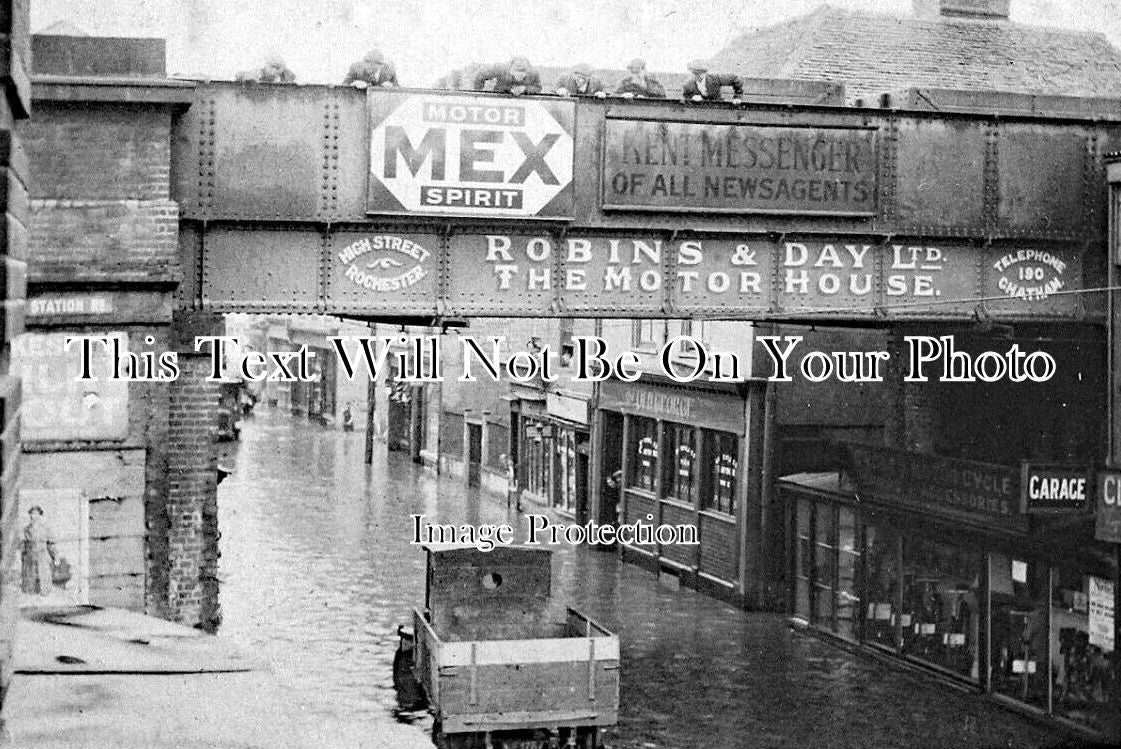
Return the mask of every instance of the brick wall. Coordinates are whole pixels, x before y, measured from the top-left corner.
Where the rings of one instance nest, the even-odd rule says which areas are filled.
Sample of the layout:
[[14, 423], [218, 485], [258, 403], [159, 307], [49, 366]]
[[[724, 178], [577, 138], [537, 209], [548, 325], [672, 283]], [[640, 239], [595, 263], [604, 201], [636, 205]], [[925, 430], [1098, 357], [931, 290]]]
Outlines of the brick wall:
[[219, 619], [217, 596], [218, 533], [217, 526], [216, 443], [219, 393], [218, 383], [205, 381], [210, 361], [204, 356], [180, 354], [181, 377], [170, 385], [170, 405], [168, 445], [169, 483], [166, 507], [166, 549], [160, 549], [167, 559], [166, 598], [163, 602], [166, 618], [211, 630], [216, 629]]
[[31, 282], [162, 282], [176, 279], [178, 210], [169, 193], [171, 115], [167, 108], [102, 104], [46, 102], [39, 105], [35, 122], [27, 131], [26, 143], [32, 162], [31, 209]]
[[[44, 65], [81, 62], [77, 67], [36, 71], [86, 77], [62, 87], [41, 81], [35, 85], [37, 117], [25, 133], [31, 166], [29, 293], [46, 298], [72, 288], [114, 297], [115, 309], [79, 320], [35, 319], [36, 327], [95, 332], [124, 330], [129, 336], [130, 350], [181, 350], [171, 339], [173, 288], [178, 279], [178, 206], [170, 197], [170, 137], [175, 107], [183, 106], [188, 94], [149, 78], [162, 77], [162, 42], [152, 40], [55, 39], [49, 40], [59, 54], [44, 56]], [[197, 429], [169, 424], [172, 395], [199, 384], [184, 370], [182, 383], [129, 383], [128, 391], [129, 434], [115, 441], [42, 443], [35, 446], [34, 481], [43, 487], [63, 479], [78, 488], [90, 502], [90, 602], [129, 608], [203, 627], [216, 620], [216, 527], [213, 444], [191, 447]], [[87, 65], [106, 63], [125, 81], [95, 80], [105, 70]], [[144, 61], [136, 70], [122, 62], [126, 58]], [[82, 466], [80, 473], [62, 466]]]
[[4, 213], [0, 225], [0, 268], [4, 272], [0, 284], [0, 301], [3, 305], [0, 334], [0, 739], [3, 733], [3, 707], [12, 676], [20, 577], [18, 532], [20, 528], [18, 494], [20, 451], [18, 435], [20, 406], [20, 383], [10, 374], [10, 343], [21, 332], [25, 300], [28, 213], [27, 206], [28, 165], [16, 122], [26, 117], [31, 106], [28, 78], [30, 62], [29, 4], [24, 0], [0, 0], [0, 118], [0, 212]]
[[[75, 491], [89, 503], [89, 602], [95, 605], [119, 607], [139, 611], [147, 610], [146, 582], [159, 573], [150, 569], [146, 543], [150, 521], [149, 513], [162, 506], [166, 493], [168, 384], [135, 382], [127, 384], [128, 433], [121, 439], [85, 440], [57, 440], [29, 439], [26, 428], [33, 423], [25, 416], [22, 485], [26, 488]], [[42, 398], [65, 398], [67, 389], [58, 372], [36, 373], [31, 369], [31, 379], [24, 380], [24, 400], [32, 410]], [[128, 349], [134, 352], [167, 350], [168, 342], [167, 328], [158, 326], [133, 327], [128, 334]], [[71, 334], [102, 333], [106, 330], [61, 328], [51, 332]], [[35, 332], [46, 331], [37, 322]], [[149, 336], [154, 343], [144, 343]]]

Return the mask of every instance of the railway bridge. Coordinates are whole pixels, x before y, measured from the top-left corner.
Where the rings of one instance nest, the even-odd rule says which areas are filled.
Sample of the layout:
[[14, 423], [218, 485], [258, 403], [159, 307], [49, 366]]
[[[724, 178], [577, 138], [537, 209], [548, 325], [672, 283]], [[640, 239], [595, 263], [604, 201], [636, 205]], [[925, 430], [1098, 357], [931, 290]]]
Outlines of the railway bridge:
[[1121, 139], [1121, 114], [1107, 102], [917, 90], [898, 97], [898, 108], [845, 107], [841, 86], [759, 81], [743, 105], [501, 96], [479, 93], [202, 83], [176, 126], [172, 155], [172, 193], [180, 208], [181, 307], [185, 310], [326, 313], [362, 318], [436, 322], [467, 317], [614, 317], [840, 321], [886, 324], [896, 321], [998, 319], [1103, 321], [1106, 200], [1104, 157]]

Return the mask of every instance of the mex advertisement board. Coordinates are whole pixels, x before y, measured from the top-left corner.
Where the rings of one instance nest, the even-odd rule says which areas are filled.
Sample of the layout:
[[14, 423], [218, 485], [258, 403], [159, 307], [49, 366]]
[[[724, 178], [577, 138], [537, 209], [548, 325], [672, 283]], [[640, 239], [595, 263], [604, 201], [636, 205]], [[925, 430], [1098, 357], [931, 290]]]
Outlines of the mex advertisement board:
[[573, 142], [575, 111], [573, 102], [449, 94], [371, 91], [367, 94], [371, 121], [370, 166], [366, 212], [373, 214], [401, 214], [493, 218], [570, 219], [573, 206]]

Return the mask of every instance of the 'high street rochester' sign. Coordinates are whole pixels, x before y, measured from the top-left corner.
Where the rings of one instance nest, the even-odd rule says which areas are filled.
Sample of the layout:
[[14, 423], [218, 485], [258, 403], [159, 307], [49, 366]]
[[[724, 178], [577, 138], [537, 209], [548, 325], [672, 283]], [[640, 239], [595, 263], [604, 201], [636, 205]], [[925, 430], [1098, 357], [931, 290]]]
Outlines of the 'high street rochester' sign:
[[862, 128], [793, 127], [608, 119], [605, 124], [602, 195], [604, 209], [781, 214], [870, 216], [875, 212], [877, 167], [875, 130]]
[[371, 213], [401, 213], [510, 218], [563, 218], [571, 215], [573, 199], [573, 137], [574, 105], [569, 101], [546, 101], [525, 99], [417, 94], [409, 97], [370, 97], [372, 125], [367, 210]]

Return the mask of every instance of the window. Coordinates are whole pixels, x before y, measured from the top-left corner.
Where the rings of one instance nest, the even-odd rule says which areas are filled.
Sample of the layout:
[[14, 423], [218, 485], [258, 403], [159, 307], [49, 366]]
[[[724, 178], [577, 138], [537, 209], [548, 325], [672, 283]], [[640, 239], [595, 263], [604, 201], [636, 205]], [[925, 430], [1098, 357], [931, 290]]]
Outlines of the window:
[[657, 348], [661, 341], [664, 323], [660, 320], [641, 319], [633, 321], [633, 327], [632, 331], [633, 345], [636, 350], [653, 350]]
[[993, 552], [989, 561], [991, 687], [996, 692], [1047, 710], [1049, 685], [1048, 669], [1050, 602], [1049, 568], [1046, 564]]
[[800, 498], [797, 503], [796, 532], [797, 539], [795, 569], [796, 586], [795, 593], [795, 613], [808, 621], [811, 617], [810, 604], [810, 588], [813, 575], [812, 519], [813, 505], [810, 501]]
[[558, 428], [556, 442], [556, 458], [558, 462], [557, 470], [559, 481], [553, 503], [555, 507], [566, 512], [574, 513], [576, 509], [576, 492], [577, 488], [576, 469], [576, 449], [575, 444], [576, 438], [574, 430]]
[[735, 434], [705, 430], [704, 435], [704, 456], [705, 466], [702, 489], [702, 509], [734, 515], [736, 511], [735, 503], [738, 469], [738, 439]]
[[664, 464], [662, 491], [663, 496], [691, 504], [694, 502], [694, 488], [696, 480], [696, 430], [688, 426], [666, 422], [665, 426], [667, 459]]
[[522, 485], [528, 493], [542, 499], [548, 496], [548, 488], [551, 482], [551, 463], [549, 459], [550, 450], [547, 425], [530, 417], [523, 417], [521, 456]]
[[903, 600], [901, 630], [904, 654], [951, 671], [975, 681], [979, 679], [979, 641], [981, 582], [983, 575], [982, 556], [975, 550], [930, 540], [926, 536], [909, 534], [904, 537], [903, 548], [902, 586]]
[[686, 336], [690, 336], [704, 343], [706, 335], [706, 321], [702, 320], [682, 320], [680, 324], [680, 335]]
[[[880, 522], [874, 520], [866, 525], [867, 572], [867, 602], [865, 608], [864, 637], [867, 642], [895, 650], [898, 646], [896, 628], [900, 600], [899, 581], [901, 548], [899, 534], [888, 521]], [[911, 623], [908, 618], [903, 624], [910, 627]]]
[[651, 492], [656, 491], [656, 482], [658, 469], [659, 449], [657, 422], [653, 419], [641, 417], [630, 418], [629, 473], [627, 484], [636, 488]]
[[1104, 733], [1117, 721], [1116, 708], [1110, 705], [1111, 686], [1116, 684], [1117, 659], [1115, 654], [1112, 570], [1104, 566], [1087, 575], [1084, 570], [1064, 566], [1053, 568], [1051, 579], [1051, 647], [1053, 712]]
[[814, 605], [811, 610], [813, 621], [832, 630], [833, 620], [833, 605], [836, 570], [834, 507], [831, 503], [823, 502], [816, 504], [814, 535], [813, 598]]
[[855, 640], [857, 635], [855, 619], [860, 609], [860, 599], [857, 592], [857, 571], [860, 554], [857, 548], [857, 534], [856, 515], [851, 507], [838, 506], [837, 577], [835, 620], [835, 631], [845, 639]]

